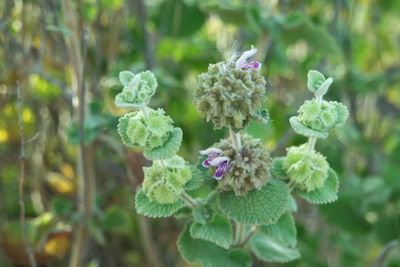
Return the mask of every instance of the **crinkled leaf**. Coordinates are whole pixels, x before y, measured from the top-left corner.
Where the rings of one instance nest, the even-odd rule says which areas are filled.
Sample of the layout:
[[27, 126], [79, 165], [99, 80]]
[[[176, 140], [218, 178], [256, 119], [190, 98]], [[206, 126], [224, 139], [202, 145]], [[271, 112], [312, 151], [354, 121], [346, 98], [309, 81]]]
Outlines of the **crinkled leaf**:
[[328, 176], [323, 187], [317, 189], [309, 192], [303, 191], [299, 191], [299, 195], [303, 198], [309, 202], [313, 204], [323, 204], [330, 203], [336, 201], [338, 197], [339, 181], [339, 180], [336, 173], [331, 167], [328, 171]]
[[172, 215], [185, 205], [183, 201], [182, 200], [178, 200], [177, 202], [170, 204], [160, 204], [154, 201], [150, 201], [143, 191], [143, 189], [140, 189], [136, 194], [135, 200], [135, 204], [137, 212], [142, 215], [155, 218], [160, 217], [167, 217]]
[[288, 178], [288, 177], [283, 167], [283, 162], [285, 158], [283, 157], [276, 157], [278, 158], [274, 158], [273, 161], [271, 171], [272, 176], [275, 178], [281, 179], [285, 179]]
[[233, 191], [226, 191], [218, 194], [218, 205], [223, 212], [230, 218], [237, 220], [239, 222], [246, 224], [268, 224], [275, 223], [287, 208], [289, 194], [289, 190], [285, 183], [275, 179], [271, 179], [261, 190], [252, 190], [244, 196], [236, 196]]
[[210, 267], [224, 267], [222, 266], [231, 267], [248, 267], [252, 265], [252, 260], [250, 256], [245, 251], [238, 249], [228, 250], [214, 244], [205, 240], [194, 238], [191, 236], [190, 231], [191, 223], [188, 223], [180, 235], [178, 241], [177, 245], [180, 252], [183, 257], [186, 261], [199, 264], [203, 266]]
[[297, 241], [297, 230], [295, 224], [295, 222], [291, 213], [287, 212], [281, 216], [277, 222], [277, 223], [264, 226], [261, 226], [260, 229], [263, 233], [269, 236], [273, 237], [287, 245], [291, 246], [292, 247], [296, 245]]
[[290, 123], [294, 131], [298, 134], [303, 135], [309, 137], [313, 137], [325, 139], [328, 137], [328, 133], [314, 130], [304, 125], [299, 121], [297, 117], [291, 117], [289, 120]]
[[120, 136], [123, 143], [128, 146], [132, 146], [134, 145], [129, 137], [126, 133], [127, 130], [129, 125], [129, 119], [135, 116], [136, 116], [137, 112], [126, 113], [123, 117], [120, 118], [118, 123], [117, 130]]
[[272, 237], [267, 236], [260, 231], [257, 231], [251, 238], [247, 246], [255, 255], [259, 259], [267, 262], [271, 262], [286, 263], [294, 260], [300, 258], [300, 253], [297, 248], [291, 248], [279, 241]]
[[130, 82], [131, 82], [135, 75], [135, 74], [129, 71], [123, 71], [119, 73], [119, 77], [120, 81], [124, 86], [128, 86]]
[[185, 190], [188, 191], [194, 190], [198, 188], [202, 185], [204, 179], [203, 176], [202, 172], [196, 167], [194, 166], [190, 166], [190, 170], [192, 175], [191, 180], [188, 181], [185, 185]]
[[229, 220], [219, 215], [216, 215], [213, 220], [208, 222], [204, 224], [197, 222], [193, 223], [190, 228], [190, 233], [193, 238], [197, 238], [206, 240], [216, 244], [224, 248], [228, 249], [232, 243], [233, 236], [232, 227]]
[[146, 149], [143, 154], [146, 158], [151, 160], [162, 159], [166, 159], [172, 156], [179, 150], [181, 144], [183, 133], [182, 135], [182, 130], [177, 127], [172, 130], [168, 139], [164, 144], [164, 145], [150, 150]]
[[349, 116], [349, 113], [347, 107], [341, 103], [339, 103], [334, 101], [330, 102], [330, 103], [334, 105], [337, 115], [337, 120], [335, 123], [335, 127], [339, 127], [343, 126], [345, 122]]

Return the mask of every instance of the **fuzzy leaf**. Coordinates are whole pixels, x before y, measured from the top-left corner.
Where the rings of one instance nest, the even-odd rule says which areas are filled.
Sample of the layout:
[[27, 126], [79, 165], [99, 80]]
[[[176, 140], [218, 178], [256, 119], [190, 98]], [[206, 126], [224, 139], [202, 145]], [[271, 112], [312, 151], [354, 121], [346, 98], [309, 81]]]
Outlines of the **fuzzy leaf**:
[[339, 180], [336, 173], [331, 167], [328, 171], [328, 176], [325, 182], [324, 186], [318, 189], [308, 192], [299, 191], [299, 195], [303, 198], [309, 202], [313, 204], [323, 204], [330, 203], [336, 201], [338, 197], [337, 195], [339, 187]]
[[177, 202], [170, 204], [160, 204], [154, 201], [150, 201], [148, 197], [145, 194], [141, 188], [136, 194], [135, 200], [135, 204], [137, 212], [142, 215], [149, 217], [155, 218], [160, 217], [167, 217], [172, 215], [185, 205], [183, 201], [182, 200], [178, 200]]
[[237, 220], [239, 222], [246, 224], [268, 224], [275, 223], [285, 211], [288, 203], [289, 191], [285, 183], [275, 179], [271, 179], [261, 190], [253, 190], [249, 192], [244, 196], [235, 196], [234, 192], [230, 191], [226, 191], [218, 194], [218, 205], [223, 212], [230, 218]]
[[287, 212], [280, 217], [277, 223], [264, 226], [261, 226], [260, 229], [263, 233], [274, 238], [275, 238], [283, 243], [292, 247], [296, 245], [297, 241], [297, 231], [293, 217], [291, 213]]
[[259, 231], [257, 231], [251, 238], [247, 246], [248, 246], [258, 259], [268, 262], [286, 263], [294, 260], [300, 258], [300, 252], [295, 248], [291, 248], [271, 237], [266, 236], [266, 235]]
[[208, 222], [204, 225], [198, 222], [195, 222], [191, 225], [190, 230], [191, 235], [193, 238], [197, 238], [209, 241], [218, 245], [224, 248], [228, 249], [232, 243], [233, 235], [232, 227], [229, 220], [219, 215], [216, 215], [213, 220]]
[[299, 121], [297, 117], [291, 117], [289, 120], [290, 123], [294, 131], [298, 134], [303, 135], [309, 137], [313, 137], [325, 139], [328, 137], [328, 133], [326, 132], [322, 132], [311, 129], [304, 125]]
[[183, 133], [182, 135], [182, 130], [177, 127], [172, 130], [168, 139], [164, 144], [164, 145], [150, 150], [146, 149], [144, 152], [144, 156], [148, 159], [152, 160], [161, 159], [166, 159], [172, 156], [179, 150], [181, 144]]
[[194, 190], [199, 188], [202, 184], [204, 179], [203, 176], [202, 172], [196, 167], [194, 166], [190, 166], [190, 170], [192, 175], [191, 180], [188, 181], [185, 185], [185, 190], [188, 191]]
[[349, 114], [348, 110], [346, 106], [340, 103], [333, 101], [329, 102], [334, 106], [337, 114], [337, 119], [335, 123], [335, 128], [339, 127], [343, 126], [343, 125], [349, 116]]
[[308, 88], [311, 92], [315, 93], [325, 81], [326, 80], [323, 74], [315, 70], [310, 70], [307, 75], [307, 86]]
[[327, 92], [329, 88], [333, 81], [333, 79], [331, 78], [329, 78], [324, 81], [324, 82], [318, 89], [315, 93], [316, 98], [322, 98]]
[[272, 176], [275, 178], [281, 179], [285, 179], [288, 177], [282, 165], [285, 158], [283, 157], [276, 157], [278, 158], [274, 158], [273, 161], [271, 171]]
[[118, 123], [117, 130], [121, 138], [123, 143], [128, 146], [133, 146], [134, 144], [126, 133], [129, 125], [129, 119], [137, 115], [137, 112], [126, 113], [123, 117], [120, 118]]
[[135, 75], [135, 74], [129, 71], [123, 71], [119, 73], [119, 77], [120, 81], [124, 86], [128, 86], [129, 84], [133, 79]]
[[177, 245], [180, 252], [183, 257], [186, 261], [199, 264], [203, 266], [210, 267], [221, 267], [225, 266], [234, 267], [248, 267], [252, 265], [252, 260], [250, 256], [244, 251], [240, 249], [235, 249], [229, 250], [225, 249], [205, 240], [193, 238], [190, 233], [191, 223], [188, 223], [180, 235], [178, 241]]

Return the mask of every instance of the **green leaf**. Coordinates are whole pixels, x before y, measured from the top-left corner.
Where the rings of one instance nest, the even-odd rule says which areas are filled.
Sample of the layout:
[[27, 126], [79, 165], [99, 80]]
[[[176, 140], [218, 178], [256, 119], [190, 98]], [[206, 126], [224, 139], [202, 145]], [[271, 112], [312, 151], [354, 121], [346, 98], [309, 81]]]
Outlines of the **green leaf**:
[[117, 129], [123, 143], [128, 146], [133, 146], [134, 144], [126, 133], [129, 125], [129, 119], [136, 116], [137, 114], [136, 110], [135, 112], [128, 113], [124, 115], [125, 116], [119, 118]]
[[278, 158], [274, 158], [273, 161], [271, 169], [271, 173], [274, 178], [283, 179], [289, 178], [285, 171], [283, 167], [283, 162], [285, 158], [286, 157], [276, 157]]
[[174, 155], [179, 150], [182, 140], [183, 134], [181, 129], [177, 127], [172, 130], [168, 139], [164, 144], [163, 146], [157, 147], [151, 150], [147, 149], [143, 153], [146, 158], [151, 160], [162, 159], [166, 159]]
[[177, 202], [170, 204], [160, 204], [154, 201], [150, 201], [143, 191], [143, 189], [140, 189], [136, 194], [135, 201], [136, 209], [139, 214], [150, 217], [154, 218], [161, 217], [167, 217], [172, 215], [185, 205], [183, 201], [182, 200], [178, 200]]
[[331, 34], [327, 30], [320, 26], [315, 24], [306, 16], [300, 13], [292, 13], [286, 17], [284, 21], [280, 23], [282, 27], [280, 36], [282, 40], [286, 45], [291, 45], [301, 40], [305, 40], [316, 52], [318, 51], [322, 52], [326, 54], [335, 55], [340, 55], [341, 50], [337, 43]]
[[110, 230], [116, 230], [125, 229], [130, 226], [129, 225], [129, 216], [125, 210], [116, 206], [107, 209], [107, 210], [103, 219], [102, 217], [101, 224], [103, 229]]
[[174, 37], [187, 37], [193, 34], [199, 30], [203, 25], [206, 19], [205, 14], [200, 10], [196, 4], [188, 4], [189, 1], [175, 0], [169, 1], [164, 1], [159, 8], [159, 12], [154, 16], [154, 23], [161, 26], [157, 28], [162, 34], [167, 35]]
[[303, 191], [299, 191], [299, 195], [303, 198], [309, 202], [313, 204], [323, 204], [330, 203], [336, 201], [338, 197], [337, 192], [338, 194], [339, 184], [339, 180], [336, 173], [333, 169], [329, 168], [328, 172], [328, 176], [323, 187], [320, 188], [309, 192]]
[[236, 196], [233, 191], [226, 191], [218, 194], [218, 206], [228, 217], [245, 224], [268, 224], [275, 223], [287, 208], [289, 195], [289, 191], [285, 183], [275, 179], [271, 179], [261, 190], [252, 190], [244, 196]]
[[56, 197], [51, 200], [52, 209], [57, 216], [65, 216], [69, 214], [71, 212], [72, 208], [72, 203], [70, 200], [60, 197]]
[[207, 224], [202, 224], [198, 222], [193, 223], [190, 228], [190, 233], [193, 238], [197, 238], [206, 240], [216, 244], [224, 248], [228, 249], [232, 243], [233, 238], [233, 234], [232, 227], [229, 220], [219, 215], [216, 215], [213, 220], [206, 223]]
[[328, 137], [328, 133], [314, 130], [304, 125], [299, 121], [297, 117], [291, 117], [289, 120], [290, 123], [294, 131], [298, 134], [303, 135], [309, 137], [314, 137], [318, 138], [325, 139]]
[[238, 249], [228, 250], [214, 244], [205, 240], [193, 238], [190, 233], [191, 223], [188, 223], [180, 235], [178, 241], [177, 245], [180, 252], [183, 257], [186, 261], [199, 264], [203, 266], [212, 267], [220, 267], [224, 266], [235, 267], [248, 267], [252, 265], [252, 260], [250, 256], [245, 251]]
[[185, 190], [188, 191], [194, 190], [199, 188], [202, 184], [204, 179], [203, 176], [202, 172], [196, 167], [191, 165], [190, 168], [191, 173], [192, 175], [191, 180], [188, 181], [185, 185]]
[[259, 231], [257, 231], [251, 238], [247, 246], [255, 255], [259, 259], [267, 262], [271, 262], [286, 263], [294, 260], [300, 258], [300, 252], [295, 248], [291, 248], [273, 238], [266, 235]]
[[297, 230], [295, 224], [295, 222], [291, 213], [289, 212], [284, 213], [279, 219], [277, 223], [268, 225], [266, 226], [261, 226], [260, 229], [263, 233], [276, 239], [281, 242], [282, 242], [287, 245], [292, 247], [296, 245], [297, 241]]
[[316, 92], [325, 81], [326, 80], [323, 74], [315, 70], [310, 70], [307, 75], [307, 86], [310, 91], [314, 93]]

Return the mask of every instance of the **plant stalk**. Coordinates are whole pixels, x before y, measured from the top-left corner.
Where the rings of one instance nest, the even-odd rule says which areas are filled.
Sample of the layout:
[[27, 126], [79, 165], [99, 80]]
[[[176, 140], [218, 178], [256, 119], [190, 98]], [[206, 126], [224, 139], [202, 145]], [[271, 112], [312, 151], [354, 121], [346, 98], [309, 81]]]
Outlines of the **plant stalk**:
[[20, 155], [19, 159], [20, 163], [19, 191], [20, 218], [21, 230], [25, 250], [28, 256], [29, 262], [31, 267], [36, 267], [37, 265], [32, 246], [29, 241], [27, 228], [26, 223], [25, 214], [24, 191], [25, 176], [26, 164], [25, 143], [24, 132], [24, 126], [22, 116], [22, 99], [20, 87], [17, 80], [17, 110], [19, 130], [20, 140]]

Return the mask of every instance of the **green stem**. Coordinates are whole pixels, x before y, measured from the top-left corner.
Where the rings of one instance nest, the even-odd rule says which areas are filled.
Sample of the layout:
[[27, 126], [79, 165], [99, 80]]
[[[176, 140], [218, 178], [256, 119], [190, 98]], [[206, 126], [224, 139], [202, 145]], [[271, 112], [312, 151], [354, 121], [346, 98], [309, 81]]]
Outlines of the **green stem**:
[[240, 135], [239, 133], [235, 133], [232, 129], [233, 128], [229, 128], [229, 131], [232, 144], [235, 150], [238, 151], [240, 150], [242, 146], [241, 144]]
[[310, 153], [314, 150], [315, 145], [316, 141], [316, 137], [309, 137], [307, 145], [307, 152]]
[[184, 192], [180, 195], [181, 199], [185, 202], [192, 208], [196, 207], [196, 202], [191, 196]]
[[241, 241], [239, 244], [240, 247], [245, 245], [253, 235], [256, 231], [258, 227], [255, 225], [253, 225], [251, 229], [247, 234]]
[[234, 238], [235, 238], [234, 244], [235, 246], [239, 246], [242, 243], [243, 237], [245, 230], [245, 224], [243, 224], [239, 222], [236, 221], [235, 234]]

